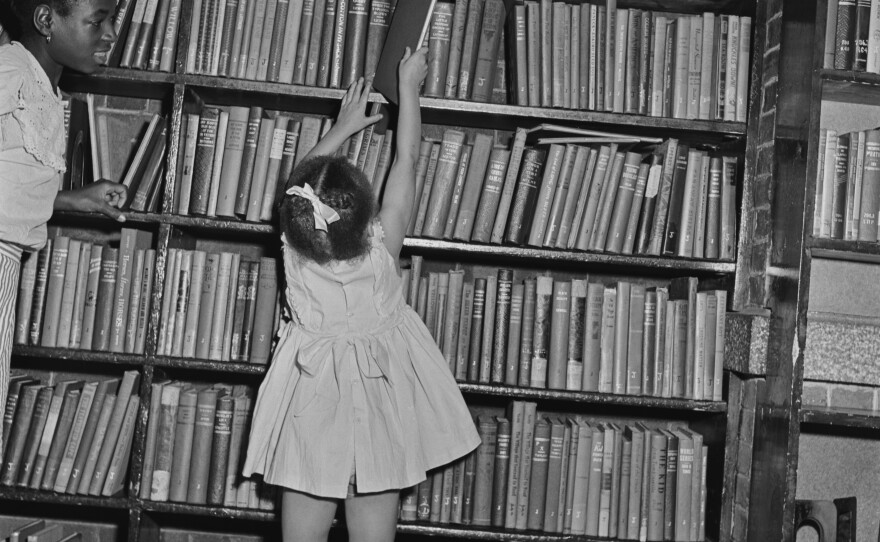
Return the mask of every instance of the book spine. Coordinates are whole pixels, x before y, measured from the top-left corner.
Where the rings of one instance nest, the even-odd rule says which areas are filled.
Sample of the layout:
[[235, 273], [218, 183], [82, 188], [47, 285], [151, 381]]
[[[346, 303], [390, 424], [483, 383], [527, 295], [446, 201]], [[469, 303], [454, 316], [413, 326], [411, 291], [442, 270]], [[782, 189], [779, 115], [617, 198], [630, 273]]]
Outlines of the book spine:
[[506, 359], [511, 312], [511, 302], [513, 273], [513, 269], [499, 269], [497, 276], [497, 289], [495, 305], [494, 330], [494, 335], [492, 343], [492, 366], [491, 383], [503, 383], [506, 379]]
[[538, 276], [536, 284], [536, 294], [534, 324], [534, 330], [532, 336], [532, 349], [530, 379], [529, 386], [543, 388], [547, 387], [547, 380], [548, 358], [550, 353], [554, 280], [550, 276]]
[[471, 323], [470, 352], [469, 351], [468, 362], [467, 381], [471, 382], [477, 382], [479, 378], [480, 361], [482, 356], [481, 349], [481, 339], [483, 332], [483, 324], [485, 311], [486, 291], [486, 279], [481, 277], [474, 280], [473, 297], [473, 305]]
[[460, 72], [462, 56], [462, 50], [464, 43], [464, 35], [466, 30], [468, 9], [468, 0], [456, 0], [454, 4], [449, 42], [448, 60], [445, 78], [444, 90], [443, 97], [450, 99], [456, 99], [458, 90], [458, 81]]
[[549, 349], [547, 367], [547, 388], [552, 389], [566, 389], [569, 330], [569, 326], [571, 302], [571, 281], [554, 281], [552, 295]]
[[490, 241], [503, 191], [507, 166], [510, 160], [511, 151], [496, 146], [491, 151], [479, 203], [474, 220], [473, 230], [471, 236], [472, 241], [486, 243]]
[[453, 19], [454, 3], [440, 2], [435, 5], [431, 16], [429, 44], [428, 71], [424, 84], [423, 95], [430, 97], [444, 97], [447, 71], [449, 58], [450, 42], [453, 29]]
[[366, 48], [364, 56], [364, 75], [370, 79], [375, 73], [388, 30], [393, 10], [398, 0], [371, 0], [369, 10], [369, 24], [367, 32]]
[[495, 470], [495, 460], [497, 441], [497, 423], [495, 418], [486, 416], [479, 419], [478, 430], [481, 437], [481, 446], [477, 449], [476, 466], [476, 476], [474, 482], [474, 501], [472, 523], [477, 526], [491, 526], [492, 512], [493, 474]]
[[547, 419], [540, 419], [535, 422], [532, 450], [527, 513], [527, 528], [531, 530], [544, 530], [544, 505], [548, 487], [548, 467], [550, 448], [550, 436], [551, 426]]
[[461, 100], [470, 99], [478, 53], [479, 41], [482, 25], [482, 19], [486, 0], [469, 0], [468, 4], [467, 21], [463, 39], [460, 72], [458, 78], [458, 89], [457, 98]]
[[472, 81], [472, 86], [470, 98], [474, 101], [483, 102], [488, 102], [491, 96], [494, 85], [495, 66], [499, 52], [503, 30], [504, 21], [506, 17], [504, 0], [486, 0], [481, 25], [480, 35], [477, 50], [477, 60], [475, 64]]
[[348, 2], [353, 0], [337, 0], [337, 10], [333, 36], [333, 53], [330, 65], [331, 66], [329, 84], [330, 88], [341, 88], [343, 66], [345, 51], [346, 28], [348, 19]]

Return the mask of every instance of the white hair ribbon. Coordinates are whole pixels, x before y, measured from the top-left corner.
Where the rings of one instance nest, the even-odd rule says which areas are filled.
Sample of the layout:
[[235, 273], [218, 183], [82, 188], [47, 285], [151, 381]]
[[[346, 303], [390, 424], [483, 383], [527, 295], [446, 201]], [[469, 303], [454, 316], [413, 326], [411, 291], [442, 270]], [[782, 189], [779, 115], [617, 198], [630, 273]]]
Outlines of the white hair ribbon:
[[298, 186], [293, 186], [286, 191], [286, 194], [299, 196], [308, 200], [312, 203], [316, 229], [327, 231], [328, 224], [339, 220], [341, 218], [336, 211], [321, 201], [307, 182], [302, 187]]

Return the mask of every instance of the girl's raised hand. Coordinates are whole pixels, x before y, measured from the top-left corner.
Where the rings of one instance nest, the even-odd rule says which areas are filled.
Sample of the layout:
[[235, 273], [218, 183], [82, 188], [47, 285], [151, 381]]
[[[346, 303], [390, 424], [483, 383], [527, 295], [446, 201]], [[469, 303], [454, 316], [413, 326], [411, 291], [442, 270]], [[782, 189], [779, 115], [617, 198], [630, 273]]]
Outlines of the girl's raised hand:
[[336, 125], [345, 133], [350, 135], [356, 133], [364, 128], [381, 120], [382, 115], [367, 116], [366, 109], [371, 89], [371, 82], [366, 82], [362, 76], [350, 86], [342, 99], [340, 111], [337, 117]]
[[401, 90], [410, 89], [417, 89], [425, 78], [427, 73], [427, 57], [429, 49], [425, 46], [412, 53], [409, 47], [407, 47], [401, 60], [398, 69], [399, 84]]

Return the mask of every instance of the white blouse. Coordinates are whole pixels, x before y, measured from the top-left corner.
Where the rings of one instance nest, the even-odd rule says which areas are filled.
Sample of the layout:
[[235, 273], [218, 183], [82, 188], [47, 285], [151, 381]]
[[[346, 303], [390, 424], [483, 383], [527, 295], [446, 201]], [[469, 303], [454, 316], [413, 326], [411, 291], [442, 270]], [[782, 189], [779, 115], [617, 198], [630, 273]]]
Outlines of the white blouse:
[[46, 223], [51, 216], [55, 197], [60, 187], [61, 176], [65, 169], [65, 143], [63, 103], [60, 94], [53, 89], [47, 75], [34, 56], [18, 42], [0, 46], [0, 240], [15, 244], [29, 250], [37, 250], [46, 243]]

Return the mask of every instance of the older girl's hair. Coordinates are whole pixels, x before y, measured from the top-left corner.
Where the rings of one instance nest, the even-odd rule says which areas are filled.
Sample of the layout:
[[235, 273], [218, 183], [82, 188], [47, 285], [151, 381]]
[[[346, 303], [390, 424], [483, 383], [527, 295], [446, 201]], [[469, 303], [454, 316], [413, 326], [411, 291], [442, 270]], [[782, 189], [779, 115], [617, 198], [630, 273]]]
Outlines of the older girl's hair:
[[23, 36], [34, 32], [33, 17], [36, 7], [40, 5], [48, 5], [57, 13], [62, 16], [66, 16], [70, 14], [73, 6], [80, 0], [8, 0], [0, 2], [0, 23], [13, 39], [20, 40]]
[[364, 232], [375, 213], [375, 204], [370, 185], [364, 174], [343, 157], [329, 156], [319, 156], [305, 161], [293, 171], [288, 186], [301, 186], [308, 183], [320, 200], [338, 213], [340, 219], [329, 224], [326, 232], [315, 228], [312, 203], [306, 199], [295, 195], [285, 194], [279, 205], [280, 227], [290, 245], [304, 256], [320, 264], [335, 260], [350, 260], [366, 253], [370, 243]]

